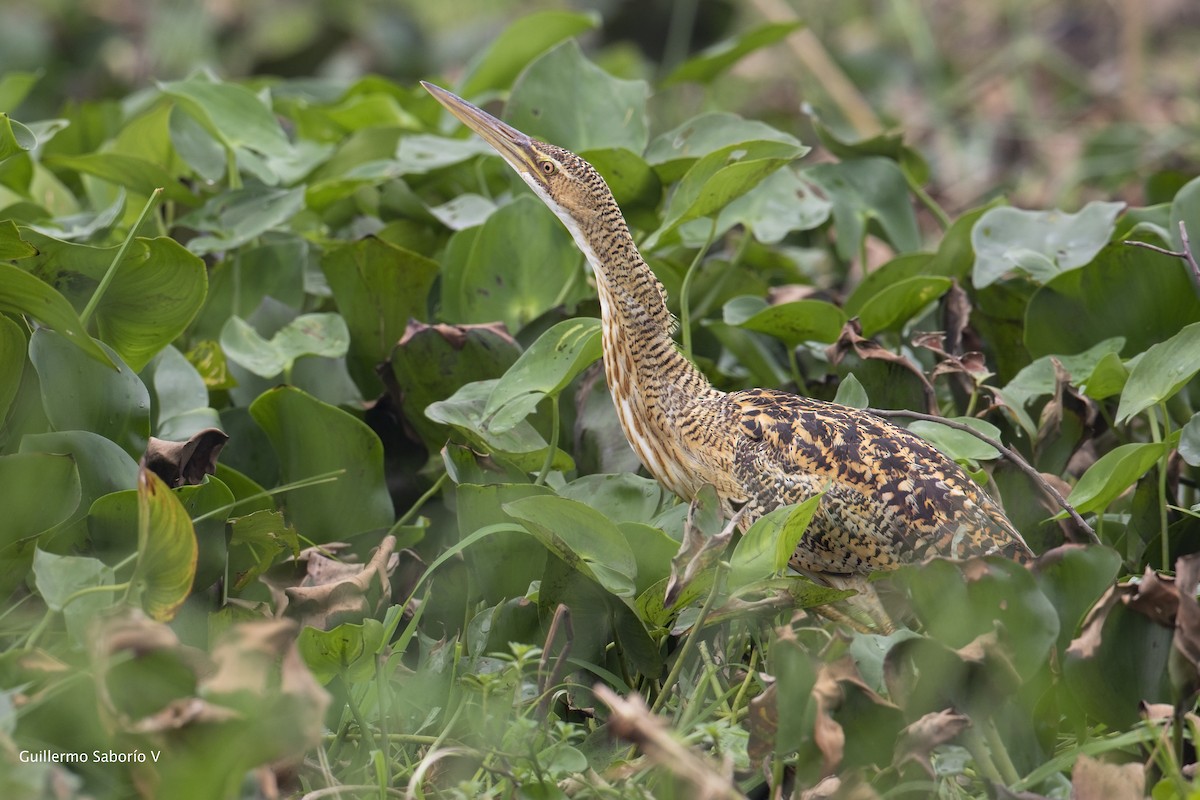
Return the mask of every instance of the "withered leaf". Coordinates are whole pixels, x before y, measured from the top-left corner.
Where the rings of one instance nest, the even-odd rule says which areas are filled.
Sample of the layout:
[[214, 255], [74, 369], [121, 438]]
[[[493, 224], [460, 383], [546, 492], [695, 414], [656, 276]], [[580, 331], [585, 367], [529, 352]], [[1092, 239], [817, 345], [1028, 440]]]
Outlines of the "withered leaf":
[[934, 778], [935, 774], [930, 757], [934, 748], [953, 740], [971, 724], [968, 717], [951, 709], [927, 713], [902, 730], [895, 747], [893, 765], [899, 768], [910, 762], [919, 765], [930, 778]]
[[679, 551], [671, 560], [671, 570], [665, 592], [664, 607], [669, 609], [677, 602], [682, 594], [700, 574], [715, 564], [725, 550], [736, 528], [743, 516], [741, 511], [735, 514], [718, 534], [709, 536], [705, 531], [699, 517], [707, 512], [705, 497], [709, 498], [709, 504], [717, 504], [715, 491], [706, 486], [689, 507], [683, 538]]
[[1141, 763], [1131, 763], [1119, 765], [1111, 764], [1081, 754], [1076, 762], [1072, 771], [1073, 799], [1078, 800], [1141, 800], [1145, 795], [1145, 769]]
[[391, 535], [384, 537], [367, 565], [341, 562], [316, 552], [310, 554], [307, 560], [307, 573], [298, 586], [284, 589], [290, 611], [302, 624], [328, 630], [343, 622], [355, 622], [373, 613], [391, 600], [390, 576], [399, 563], [399, 557], [393, 552], [397, 540]]
[[773, 682], [767, 689], [751, 700], [748, 707], [749, 712], [746, 722], [749, 737], [747, 749], [749, 760], [758, 765], [775, 752], [775, 745], [779, 724], [779, 713], [777, 705], [777, 687]]
[[874, 359], [892, 363], [912, 373], [920, 382], [926, 402], [927, 413], [938, 414], [938, 409], [934, 389], [928, 378], [914, 363], [901, 355], [892, 352], [873, 340], [863, 337], [861, 325], [858, 319], [854, 318], [846, 322], [837, 341], [828, 347], [826, 353], [831, 364], [838, 365], [848, 353], [852, 352], [862, 359]]
[[184, 442], [176, 442], [150, 437], [146, 450], [141, 459], [141, 464], [155, 474], [171, 488], [187, 485], [197, 485], [203, 482], [205, 476], [214, 473], [219, 455], [229, 438], [223, 431], [215, 428], [208, 428], [198, 432]]

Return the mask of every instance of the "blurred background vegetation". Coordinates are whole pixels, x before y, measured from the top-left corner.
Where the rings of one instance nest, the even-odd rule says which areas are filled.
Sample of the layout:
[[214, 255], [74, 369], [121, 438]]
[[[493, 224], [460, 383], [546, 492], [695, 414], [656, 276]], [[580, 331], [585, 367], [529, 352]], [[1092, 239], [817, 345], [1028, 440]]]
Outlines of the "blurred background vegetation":
[[948, 0], [846, 0], [836, 3], [789, 0], [365, 0], [348, 4], [329, 0], [47, 0], [37, 3], [0, 2], [0, 74], [16, 70], [40, 73], [38, 88], [17, 111], [24, 120], [53, 117], [65, 103], [122, 97], [131, 90], [207, 67], [227, 79], [253, 75], [348, 81], [372, 72], [403, 82], [436, 75], [453, 77], [507, 22], [533, 10], [567, 7], [594, 11], [603, 22], [585, 43], [605, 69], [624, 77], [664, 75], [688, 54], [769, 19], [803, 19], [807, 28], [746, 60], [708, 89], [686, 82], [658, 94], [656, 119], [668, 125], [710, 105], [765, 119], [814, 143], [800, 109], [811, 108], [842, 134], [857, 138], [896, 128], [932, 162], [932, 193], [953, 214], [1002, 193], [1020, 206], [1072, 208], [1096, 196], [1146, 205], [1170, 197], [1200, 160], [1200, 4], [1192, 0], [1012, 0], [979, 4]]

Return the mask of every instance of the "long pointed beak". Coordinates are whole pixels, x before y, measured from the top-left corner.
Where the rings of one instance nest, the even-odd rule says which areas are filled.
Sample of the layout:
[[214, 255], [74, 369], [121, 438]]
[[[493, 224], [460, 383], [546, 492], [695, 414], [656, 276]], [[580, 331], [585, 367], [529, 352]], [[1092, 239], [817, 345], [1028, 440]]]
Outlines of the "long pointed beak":
[[421, 81], [421, 85], [448, 110], [495, 149], [512, 166], [520, 172], [536, 175], [536, 168], [533, 162], [531, 147], [533, 140], [528, 136], [454, 94], [431, 83]]

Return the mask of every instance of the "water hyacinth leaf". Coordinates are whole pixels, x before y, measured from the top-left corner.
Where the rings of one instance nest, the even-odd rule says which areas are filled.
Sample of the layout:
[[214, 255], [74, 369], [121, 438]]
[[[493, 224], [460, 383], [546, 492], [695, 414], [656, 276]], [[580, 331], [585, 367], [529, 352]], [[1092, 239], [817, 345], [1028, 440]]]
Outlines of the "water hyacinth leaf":
[[0, 108], [13, 109], [19, 106], [29, 94], [34, 86], [44, 73], [41, 69], [34, 71], [8, 71], [0, 79]]
[[[78, 506], [80, 497], [80, 480], [74, 459], [68, 455], [41, 453], [18, 453], [0, 457], [0, 480], [5, 488], [6, 501], [5, 512], [0, 518], [0, 555], [5, 559], [26, 549], [26, 563], [32, 556], [32, 538], [70, 518]], [[21, 546], [23, 541], [29, 544], [28, 549]]]
[[780, 41], [804, 25], [798, 21], [768, 23], [736, 37], [718, 43], [685, 61], [673, 70], [663, 81], [664, 87], [687, 81], [709, 83], [750, 53]]
[[1121, 566], [1121, 556], [1113, 549], [1100, 546], [1084, 547], [1066, 544], [1047, 552], [1038, 559], [1033, 572], [1040, 590], [1057, 610], [1060, 620], [1059, 647], [1064, 648], [1076, 634], [1087, 613], [1118, 576]]
[[551, 495], [540, 495], [512, 501], [502, 506], [506, 512], [522, 522], [549, 550], [617, 596], [625, 598], [632, 598], [637, 570], [637, 562], [626, 539], [617, 526], [597, 511], [579, 502]]
[[[99, 338], [114, 349], [128, 365], [138, 372], [162, 349], [186, 329], [203, 305], [208, 289], [207, 271], [203, 261], [172, 239], [160, 237], [152, 239], [136, 238], [131, 241], [113, 279], [94, 311]], [[110, 267], [119, 248], [100, 248], [67, 242], [32, 231], [22, 231], [23, 238], [38, 248], [38, 255], [29, 261], [33, 273], [52, 283], [79, 307], [86, 303]]]
[[267, 435], [279, 461], [282, 480], [289, 483], [332, 473], [334, 480], [290, 491], [283, 498], [290, 520], [301, 535], [317, 543], [332, 541], [389, 526], [395, 518], [383, 473], [383, 448], [378, 436], [365, 424], [341, 409], [323, 403], [295, 388], [282, 386], [264, 392], [249, 407], [250, 414]]
[[773, 567], [777, 573], [782, 573], [787, 567], [817, 510], [825, 492], [820, 492], [791, 507], [790, 513], [785, 517], [776, 542]]
[[1188, 233], [1194, 253], [1200, 236], [1200, 177], [1192, 179], [1177, 192], [1171, 203], [1168, 230], [1172, 250], [1182, 253], [1185, 249], [1180, 228], [1181, 221], [1188, 229]]
[[[1124, 337], [1125, 345], [1121, 353], [1129, 357], [1173, 336], [1191, 323], [1200, 322], [1200, 308], [1192, 281], [1178, 259], [1141, 248], [1114, 243], [1104, 248], [1084, 267], [1061, 274], [1036, 291], [1029, 300], [1024, 317], [1024, 344], [1032, 356], [1077, 353], [1114, 336]], [[1071, 320], [1071, 325], [1064, 325], [1062, 320]]]
[[500, 320], [514, 333], [555, 305], [581, 259], [568, 232], [550, 210], [535, 197], [524, 194], [491, 215], [481, 227], [458, 232], [451, 238], [442, 261], [441, 290], [442, 316], [457, 323], [488, 323]]
[[853, 373], [849, 373], [840, 382], [834, 399], [835, 403], [854, 408], [864, 409], [869, 406], [869, 400], [867, 392], [859, 380]]
[[951, 278], [930, 276], [909, 278], [897, 282], [867, 300], [858, 313], [862, 326], [862, 334], [869, 337], [886, 330], [898, 330], [918, 313], [947, 292], [952, 284]]
[[1185, 462], [1192, 466], [1200, 466], [1200, 411], [1191, 417], [1181, 430], [1181, 435], [1178, 448], [1180, 456]]
[[502, 91], [508, 88], [526, 66], [537, 57], [564, 40], [596, 28], [600, 18], [594, 13], [579, 13], [555, 10], [547, 10], [523, 16], [506, 27], [469, 65], [458, 91], [460, 95], [469, 99], [487, 92]]
[[88, 624], [91, 619], [116, 602], [116, 594], [108, 592], [91, 592], [86, 595], [77, 595], [82, 590], [114, 585], [115, 579], [113, 569], [97, 558], [53, 554], [39, 549], [33, 555], [32, 571], [36, 589], [49, 609], [63, 613], [68, 632], [75, 643], [85, 644]]
[[97, 177], [133, 193], [147, 197], [157, 189], [162, 188], [164, 199], [190, 206], [197, 202], [192, 193], [165, 168], [158, 163], [132, 155], [109, 152], [98, 152], [71, 156], [63, 155], [48, 157], [45, 161], [48, 165]]
[[791, 169], [780, 169], [767, 177], [757, 186], [728, 204], [720, 213], [717, 223], [717, 236], [737, 224], [743, 224], [752, 231], [756, 240], [764, 244], [778, 244], [792, 231], [812, 230], [823, 224], [830, 216], [832, 205], [826, 198], [820, 196]]
[[221, 347], [229, 359], [263, 378], [271, 378], [289, 370], [297, 359], [306, 356], [316, 356], [326, 358], [339, 358], [348, 352], [350, 340], [349, 331], [341, 315], [334, 313], [314, 313], [298, 316], [278, 330], [270, 340], [263, 339], [250, 324], [235, 316], [230, 317], [221, 334]]
[[916, 184], [925, 184], [929, 177], [929, 167], [919, 152], [904, 144], [904, 135], [900, 132], [885, 132], [859, 141], [846, 141], [841, 139], [816, 116], [812, 116], [813, 128], [823, 146], [840, 160], [847, 161], [862, 157], [879, 156], [885, 157], [897, 162]]
[[74, 460], [78, 474], [79, 488], [79, 503], [75, 510], [64, 522], [72, 525], [82, 521], [94, 502], [105, 495], [124, 490], [133, 490], [136, 486], [138, 465], [135, 459], [114, 442], [90, 430], [70, 430], [66, 431], [24, 435], [21, 440], [20, 453], [41, 453], [66, 455]]
[[6, 418], [19, 389], [24, 368], [27, 346], [25, 335], [20, 326], [5, 316], [0, 316], [0, 422]]
[[64, 337], [49, 329], [38, 329], [31, 335], [29, 349], [30, 359], [40, 378], [43, 408], [54, 428], [60, 431], [80, 430], [94, 432], [120, 445], [129, 454], [137, 458], [144, 451], [150, 432], [150, 400], [148, 391], [137, 375], [120, 361], [116, 354], [105, 346], [111, 361], [120, 366], [113, 370], [88, 357]]
[[1117, 215], [1125, 208], [1125, 203], [1093, 201], [1072, 215], [1059, 210], [1030, 211], [1008, 207], [993, 208], [981, 216], [972, 231], [972, 244], [975, 254], [973, 281], [976, 288], [988, 286], [1014, 270], [1026, 273], [1042, 284], [1060, 273], [1081, 267], [1090, 262], [1111, 239]]
[[763, 141], [775, 141], [806, 151], [798, 139], [759, 120], [748, 120], [734, 113], [716, 111], [703, 113], [656, 137], [646, 149], [646, 161], [657, 171], [664, 183], [679, 180], [702, 156], [746, 142]]
[[187, 249], [198, 256], [221, 251], [233, 250], [249, 243], [268, 231], [281, 227], [305, 207], [305, 187], [285, 189], [255, 184], [239, 189], [229, 190], [215, 196], [202, 207], [179, 220], [180, 225], [193, 228], [204, 233], [188, 241]]
[[22, 239], [19, 229], [15, 221], [9, 219], [0, 221], [0, 260], [18, 260], [37, 254], [37, 249], [32, 245]]
[[325, 685], [338, 675], [342, 675], [349, 681], [362, 680], [374, 675], [376, 654], [383, 641], [384, 633], [383, 623], [375, 619], [367, 619], [360, 623], [343, 623], [328, 631], [320, 630], [311, 626], [305, 626], [298, 637], [297, 647], [308, 668], [319, 683]]
[[6, 113], [0, 113], [0, 162], [20, 153], [28, 152], [37, 146], [37, 136], [28, 127], [13, 119]]
[[265, 155], [286, 157], [290, 150], [290, 144], [272, 109], [256, 94], [244, 86], [217, 81], [206, 75], [197, 75], [185, 80], [160, 84], [161, 91], [177, 100], [184, 109], [214, 137], [230, 148], [244, 147]]
[[[1164, 442], [1130, 443], [1118, 446], [1094, 462], [1079, 480], [1067, 499], [1081, 514], [1102, 510], [1123, 493], [1156, 464], [1172, 441]], [[1059, 516], [1065, 516], [1065, 512], [1061, 512]]]
[[131, 584], [141, 589], [141, 601], [149, 616], [158, 621], [170, 621], [191, 591], [197, 565], [198, 551], [196, 536], [189, 514], [174, 493], [153, 473], [144, 468], [139, 471], [137, 491], [138, 519], [138, 556]]
[[[527, 134], [575, 152], [608, 148], [623, 148], [639, 154], [645, 150], [648, 140], [648, 128], [645, 105], [650, 89], [644, 81], [615, 78], [588, 60], [574, 40], [568, 40], [533, 61], [521, 74], [513, 88], [506, 109], [506, 119], [510, 124]], [[587, 96], [590, 102], [576, 106], [572, 114], [551, 113], [565, 96]]]
[[821, 187], [833, 201], [832, 215], [838, 234], [836, 245], [839, 257], [848, 261], [856, 257], [870, 222], [876, 222], [889, 243], [900, 253], [912, 252], [920, 248], [920, 237], [905, 178], [896, 162], [883, 157], [870, 157], [832, 164], [821, 164], [804, 170], [803, 175]]
[[494, 201], [481, 195], [466, 192], [440, 205], [431, 207], [428, 210], [437, 220], [452, 231], [458, 231], [482, 225], [498, 207]]
[[50, 285], [25, 271], [8, 264], [0, 264], [0, 312], [28, 315], [61, 334], [63, 338], [99, 363], [115, 368], [115, 363], [87, 334], [84, 326], [69, 302]]
[[1167, 400], [1178, 392], [1200, 371], [1200, 323], [1194, 323], [1184, 328], [1169, 339], [1154, 345], [1144, 352], [1133, 367], [1122, 392], [1116, 420], [1119, 425], [1145, 410]]
[[[951, 458], [961, 463], [967, 463], [998, 458], [1000, 454], [994, 447], [969, 433], [946, 426], [937, 422], [918, 420], [907, 425], [909, 430], [925, 439]], [[995, 440], [1001, 440], [1000, 430], [989, 422], [972, 417], [957, 417], [953, 421], [964, 424]]]
[[731, 591], [773, 575], [776, 571], [777, 542], [783, 534], [784, 528], [795, 507], [785, 506], [775, 509], [756, 520], [738, 541], [730, 558], [730, 569], [727, 588]]
[[728, 301], [723, 310], [724, 322], [744, 329], [766, 334], [781, 340], [791, 348], [807, 341], [815, 341], [829, 343], [836, 341], [846, 321], [845, 312], [830, 303], [817, 300], [802, 300], [768, 306], [760, 297], [744, 296]]
[[405, 248], [393, 245], [376, 237], [369, 237], [330, 250], [322, 257], [321, 268], [329, 283], [343, 318], [349, 329], [352, 374], [361, 387], [377, 383], [374, 368], [386, 359], [412, 319], [425, 319], [428, 314], [428, 297], [439, 269], [438, 263]]
[[490, 430], [497, 431], [507, 430], [528, 415], [545, 396], [556, 397], [587, 367], [601, 357], [601, 321], [594, 318], [578, 318], [559, 322], [539, 337], [502, 376], [493, 389], [484, 411], [485, 423]]
[[419, 175], [459, 163], [480, 155], [491, 155], [496, 153], [489, 144], [476, 136], [463, 139], [421, 134], [414, 134], [401, 138], [397, 147], [394, 164], [388, 166], [389, 173], [394, 168], [396, 175]]

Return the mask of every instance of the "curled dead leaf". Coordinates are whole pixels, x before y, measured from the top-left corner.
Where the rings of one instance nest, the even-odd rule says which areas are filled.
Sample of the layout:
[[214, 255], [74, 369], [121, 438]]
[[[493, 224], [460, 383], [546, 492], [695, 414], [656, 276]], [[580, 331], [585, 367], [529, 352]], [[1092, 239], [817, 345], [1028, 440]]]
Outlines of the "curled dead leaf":
[[141, 465], [153, 472], [168, 486], [174, 488], [186, 485], [199, 485], [206, 476], [214, 473], [219, 455], [229, 438], [223, 431], [215, 428], [208, 428], [198, 432], [184, 442], [176, 442], [150, 437], [146, 450], [141, 459]]
[[328, 630], [343, 622], [355, 622], [373, 614], [391, 601], [390, 576], [399, 563], [399, 556], [394, 553], [396, 538], [389, 535], [378, 546], [367, 564], [350, 563], [336, 560], [320, 552], [307, 552], [307, 572], [297, 585], [284, 588], [285, 605], [301, 624]]
[[916, 763], [931, 779], [936, 776], [930, 757], [933, 750], [937, 747], [952, 741], [964, 730], [971, 725], [970, 718], [951, 709], [944, 709], [940, 711], [927, 713], [902, 730], [896, 744], [892, 764], [899, 769], [909, 763]]
[[892, 352], [873, 340], [863, 337], [861, 324], [856, 317], [846, 322], [838, 339], [826, 349], [826, 353], [831, 363], [835, 365], [839, 364], [847, 354], [852, 352], [861, 359], [873, 359], [892, 363], [913, 374], [920, 382], [926, 402], [927, 413], [938, 414], [938, 409], [933, 386], [919, 367], [903, 356]]

